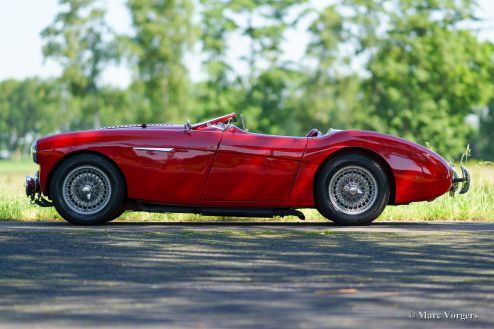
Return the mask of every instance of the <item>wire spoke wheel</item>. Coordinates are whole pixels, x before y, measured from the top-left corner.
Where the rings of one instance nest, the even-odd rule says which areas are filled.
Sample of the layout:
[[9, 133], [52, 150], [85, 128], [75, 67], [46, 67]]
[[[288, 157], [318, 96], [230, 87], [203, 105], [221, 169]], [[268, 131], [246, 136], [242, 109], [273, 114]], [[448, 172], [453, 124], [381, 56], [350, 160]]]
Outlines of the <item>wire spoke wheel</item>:
[[352, 165], [341, 168], [331, 177], [329, 184], [329, 197], [330, 201], [335, 208], [341, 212], [348, 215], [356, 215], [361, 214], [369, 210], [374, 204], [378, 195], [378, 184], [372, 173], [364, 167]]
[[63, 181], [62, 188], [64, 201], [71, 210], [82, 215], [90, 215], [98, 213], [106, 207], [110, 200], [112, 192], [110, 180], [107, 174], [97, 167], [89, 165], [86, 165], [77, 167], [68, 173]]

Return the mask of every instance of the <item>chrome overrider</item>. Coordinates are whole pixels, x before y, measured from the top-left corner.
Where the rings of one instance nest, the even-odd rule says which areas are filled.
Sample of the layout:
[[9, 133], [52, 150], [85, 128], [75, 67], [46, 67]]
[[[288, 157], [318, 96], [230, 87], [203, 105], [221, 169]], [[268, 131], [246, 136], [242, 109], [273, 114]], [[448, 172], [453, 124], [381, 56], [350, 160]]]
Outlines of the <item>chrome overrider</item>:
[[39, 170], [32, 176], [26, 176], [25, 183], [25, 187], [26, 195], [30, 198], [31, 204], [35, 204], [42, 207], [49, 207], [53, 206], [52, 202], [45, 199], [41, 196], [41, 191], [39, 181]]
[[[49, 201], [43, 198], [41, 194], [41, 190], [39, 180], [39, 170], [32, 176], [26, 176], [25, 183], [25, 189], [26, 195], [30, 198], [31, 204], [36, 204], [42, 207], [50, 207], [54, 205]], [[38, 164], [37, 149], [37, 141], [35, 140], [31, 146], [31, 155], [34, 163]]]
[[462, 184], [459, 194], [463, 194], [467, 192], [469, 190], [471, 181], [469, 172], [466, 168], [461, 165], [460, 166], [462, 174], [462, 178], [461, 176], [460, 178], [453, 164], [452, 163], [450, 167], [453, 175], [452, 181], [452, 185], [449, 191], [450, 195], [450, 196], [454, 196], [458, 189], [460, 184]]

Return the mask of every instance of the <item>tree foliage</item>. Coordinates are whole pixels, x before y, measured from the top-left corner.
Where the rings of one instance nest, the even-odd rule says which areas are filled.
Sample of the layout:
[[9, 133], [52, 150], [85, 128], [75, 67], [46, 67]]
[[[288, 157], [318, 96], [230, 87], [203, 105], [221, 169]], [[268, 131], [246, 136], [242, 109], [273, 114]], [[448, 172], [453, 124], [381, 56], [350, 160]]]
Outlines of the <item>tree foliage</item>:
[[[359, 30], [353, 35], [360, 43], [359, 51], [365, 50], [370, 57], [364, 66], [370, 77], [362, 80], [363, 104], [365, 108], [361, 126], [401, 136], [424, 144], [428, 143], [441, 154], [451, 157], [462, 152], [472, 129], [464, 120], [476, 107], [486, 103], [492, 95], [491, 75], [493, 49], [491, 44], [480, 42], [472, 32], [462, 27], [465, 22], [473, 19], [474, 1], [438, 1], [432, 0], [412, 1], [402, 0], [390, 1], [374, 9], [375, 4], [348, 0], [345, 5], [352, 9], [353, 14], [348, 17], [351, 26], [360, 26], [360, 22], [365, 19], [368, 23], [368, 30]], [[370, 21], [361, 15], [377, 18]], [[385, 31], [378, 31], [383, 24], [385, 22]]]
[[78, 98], [83, 107], [80, 127], [86, 127], [90, 125], [86, 119], [92, 119], [92, 125], [97, 128], [100, 124], [100, 110], [97, 103], [99, 95], [101, 74], [107, 64], [116, 57], [114, 45], [111, 35], [111, 30], [105, 22], [105, 10], [97, 0], [59, 0], [60, 5], [65, 9], [56, 16], [52, 24], [43, 30], [41, 34], [45, 41], [43, 52], [45, 57], [56, 61], [64, 68], [60, 79], [74, 97]]
[[56, 131], [63, 125], [64, 118], [60, 116], [61, 94], [60, 86], [53, 81], [45, 81], [34, 78], [21, 81], [11, 80], [0, 81], [0, 145], [12, 152], [21, 150], [26, 151], [29, 145], [34, 139], [46, 134]]
[[[131, 26], [130, 33], [117, 35], [107, 26], [104, 2], [97, 0], [60, 0], [61, 10], [53, 22], [41, 33], [45, 41], [43, 52], [46, 58], [58, 62], [63, 70], [58, 81], [31, 79], [23, 81], [5, 81], [0, 84], [0, 148], [26, 148], [29, 137], [51, 131], [84, 128], [132, 122], [182, 122], [186, 119], [195, 120], [231, 112], [241, 112], [246, 115], [249, 129], [256, 132], [292, 135], [303, 135], [311, 128], [369, 129], [389, 133], [429, 145], [449, 159], [459, 155], [467, 143], [471, 143], [476, 156], [494, 159], [494, 112], [493, 108], [494, 48], [492, 42], [480, 41], [474, 28], [476, 4], [475, 0], [375, 0], [336, 0], [317, 10], [310, 0], [281, 1], [235, 0], [126, 0]], [[115, 88], [102, 84], [102, 72], [113, 62], [128, 67], [132, 73], [132, 81], [126, 89]], [[285, 54], [287, 43], [300, 44], [292, 32], [304, 28], [310, 40], [299, 62], [290, 61]], [[188, 56], [200, 56], [204, 76], [198, 82], [193, 80], [186, 64]], [[247, 72], [242, 72], [232, 60], [237, 47], [247, 50], [239, 60]], [[472, 117], [479, 118], [479, 126], [471, 125]]]
[[494, 161], [494, 99], [491, 99], [487, 107], [482, 110], [479, 116], [479, 127], [476, 138], [479, 144], [476, 144], [477, 150], [477, 155], [484, 159]]
[[130, 62], [136, 69], [137, 80], [134, 82], [141, 88], [147, 102], [147, 111], [142, 114], [142, 119], [164, 121], [177, 119], [183, 113], [187, 113], [189, 106], [189, 81], [183, 59], [187, 51], [195, 40], [195, 31], [192, 23], [193, 5], [192, 0], [129, 0], [128, 3], [135, 35], [128, 37], [127, 49]]

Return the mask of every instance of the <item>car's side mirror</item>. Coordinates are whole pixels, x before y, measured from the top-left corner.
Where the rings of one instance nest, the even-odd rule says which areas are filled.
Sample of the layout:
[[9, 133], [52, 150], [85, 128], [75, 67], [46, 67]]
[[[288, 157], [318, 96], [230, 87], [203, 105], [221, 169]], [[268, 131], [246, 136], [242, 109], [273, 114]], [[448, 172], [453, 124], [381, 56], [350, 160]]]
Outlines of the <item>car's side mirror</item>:
[[240, 114], [240, 122], [242, 130], [247, 131], [246, 125], [245, 123], [245, 119], [243, 115], [244, 114]]

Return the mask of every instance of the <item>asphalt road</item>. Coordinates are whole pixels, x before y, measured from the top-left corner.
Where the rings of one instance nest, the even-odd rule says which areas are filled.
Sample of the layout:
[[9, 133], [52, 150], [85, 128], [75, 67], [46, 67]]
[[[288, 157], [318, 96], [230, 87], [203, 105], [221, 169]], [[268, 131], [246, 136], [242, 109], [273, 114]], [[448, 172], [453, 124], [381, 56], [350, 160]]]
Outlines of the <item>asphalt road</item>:
[[[38, 223], [0, 222], [0, 327], [125, 327], [256, 328], [389, 328], [393, 327], [418, 328], [494, 328], [494, 223], [447, 223], [431, 224], [397, 223], [393, 224], [379, 223], [368, 227], [342, 228], [330, 225], [292, 224], [139, 224], [117, 223], [91, 228], [76, 227], [63, 223]], [[462, 314], [470, 319], [458, 319]]]

